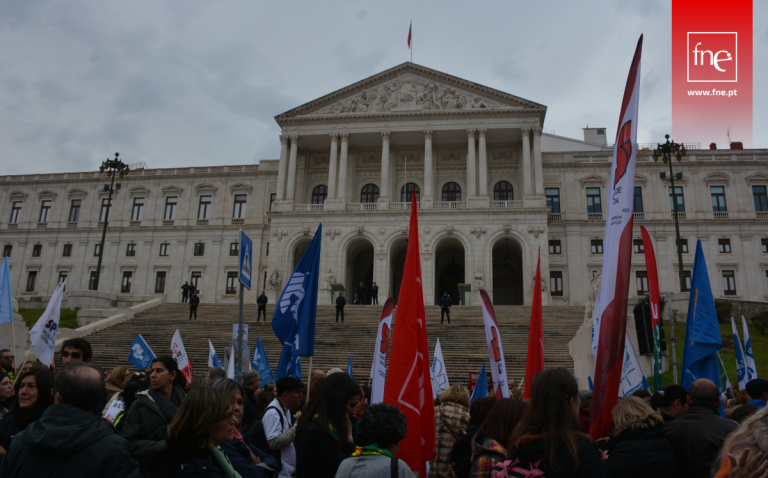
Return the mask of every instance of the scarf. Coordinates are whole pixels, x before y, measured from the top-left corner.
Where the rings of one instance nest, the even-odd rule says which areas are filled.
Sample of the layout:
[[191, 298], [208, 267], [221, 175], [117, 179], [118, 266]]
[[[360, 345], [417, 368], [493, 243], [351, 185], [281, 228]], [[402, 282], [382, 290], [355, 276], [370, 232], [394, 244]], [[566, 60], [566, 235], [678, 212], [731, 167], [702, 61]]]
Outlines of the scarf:
[[385, 455], [393, 459], [395, 458], [394, 454], [393, 454], [388, 450], [381, 449], [377, 443], [373, 443], [369, 445], [364, 447], [356, 447], [354, 453], [350, 456], [355, 457], [367, 455]]
[[[338, 435], [335, 428], [333, 426], [329, 421], [329, 425], [328, 423], [330, 433], [334, 439], [338, 442]], [[312, 416], [312, 421], [318, 421], [319, 417], [319, 413]]]
[[209, 451], [218, 465], [222, 471], [224, 478], [242, 478], [240, 474], [236, 471], [234, 469], [228, 457], [224, 453], [218, 446], [208, 446]]
[[148, 394], [154, 401], [167, 423], [171, 422], [178, 408], [185, 396], [185, 394], [181, 387], [174, 383], [172, 392], [170, 401], [160, 392], [150, 387], [148, 390]]

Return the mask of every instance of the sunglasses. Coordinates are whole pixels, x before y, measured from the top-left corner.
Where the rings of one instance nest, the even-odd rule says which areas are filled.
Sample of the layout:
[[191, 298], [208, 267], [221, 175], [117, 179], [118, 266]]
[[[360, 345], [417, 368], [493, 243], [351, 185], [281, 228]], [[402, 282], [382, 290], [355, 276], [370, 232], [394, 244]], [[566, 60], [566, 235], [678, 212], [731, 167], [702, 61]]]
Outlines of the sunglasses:
[[1, 358], [3, 359], [15, 359], [15, 356], [13, 355], [7, 355], [3, 357]]
[[82, 358], [82, 354], [79, 352], [74, 352], [70, 353], [66, 351], [62, 351], [61, 354], [62, 358], [67, 358], [71, 356], [74, 359], [78, 359]]

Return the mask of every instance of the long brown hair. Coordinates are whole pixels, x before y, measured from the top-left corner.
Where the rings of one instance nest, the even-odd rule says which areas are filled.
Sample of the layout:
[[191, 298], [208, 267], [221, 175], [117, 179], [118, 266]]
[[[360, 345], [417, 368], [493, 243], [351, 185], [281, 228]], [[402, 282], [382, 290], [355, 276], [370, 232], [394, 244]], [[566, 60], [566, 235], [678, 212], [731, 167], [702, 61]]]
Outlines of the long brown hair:
[[505, 446], [515, 427], [522, 419], [528, 410], [529, 406], [525, 402], [508, 398], [503, 398], [495, 403], [478, 431], [476, 437], [477, 443], [481, 443], [482, 438], [488, 437]]
[[122, 366], [118, 366], [113, 369], [107, 379], [107, 383], [108, 383], [122, 390], [125, 380], [125, 375], [128, 370], [127, 368]]
[[530, 384], [531, 390], [530, 409], [513, 431], [508, 448], [508, 458], [516, 456], [517, 449], [538, 441], [544, 441], [545, 459], [547, 466], [556, 471], [561, 471], [557, 458], [563, 448], [572, 456], [575, 469], [579, 466], [576, 438], [579, 434], [577, 415], [571, 407], [571, 398], [578, 398], [578, 385], [571, 373], [562, 368], [542, 370], [532, 377]]
[[179, 407], [170, 425], [167, 441], [170, 445], [176, 444], [191, 445], [197, 448], [203, 448], [208, 445], [212, 445], [211, 436], [222, 420], [226, 419], [233, 406], [234, 400], [232, 393], [224, 390], [205, 387], [200, 387], [190, 391]]

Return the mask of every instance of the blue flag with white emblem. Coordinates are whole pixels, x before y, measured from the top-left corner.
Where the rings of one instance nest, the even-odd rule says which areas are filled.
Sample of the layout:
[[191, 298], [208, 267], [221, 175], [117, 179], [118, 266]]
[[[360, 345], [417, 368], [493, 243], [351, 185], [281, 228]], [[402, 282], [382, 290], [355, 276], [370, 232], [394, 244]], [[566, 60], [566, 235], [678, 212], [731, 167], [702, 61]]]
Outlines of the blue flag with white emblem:
[[259, 373], [261, 379], [261, 383], [264, 384], [274, 381], [272, 372], [265, 352], [260, 337], [257, 340], [254, 352], [251, 368]]
[[275, 381], [287, 376], [290, 376], [299, 380], [302, 380], [300, 357], [299, 355], [292, 354], [292, 345], [284, 345], [277, 368], [275, 375]]
[[485, 364], [483, 364], [482, 368], [479, 374], [478, 379], [472, 393], [470, 402], [472, 403], [479, 398], [483, 398], [488, 396], [489, 392], [486, 373]]
[[140, 333], [134, 340], [131, 345], [131, 349], [129, 357], [129, 361], [139, 370], [150, 367], [152, 361], [155, 357], [155, 355]]

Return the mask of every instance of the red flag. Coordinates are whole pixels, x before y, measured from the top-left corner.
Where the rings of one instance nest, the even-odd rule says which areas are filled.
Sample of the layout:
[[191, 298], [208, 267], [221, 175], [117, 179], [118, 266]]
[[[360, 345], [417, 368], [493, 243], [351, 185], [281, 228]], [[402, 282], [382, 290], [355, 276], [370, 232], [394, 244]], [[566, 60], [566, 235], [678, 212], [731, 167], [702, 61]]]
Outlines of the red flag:
[[642, 239], [644, 246], [644, 253], [646, 264], [649, 288], [649, 298], [651, 310], [654, 345], [654, 390], [658, 390], [662, 385], [661, 368], [660, 331], [659, 326], [661, 322], [660, 315], [660, 299], [658, 279], [656, 260], [652, 242], [648, 233], [644, 226], [641, 226]]
[[431, 384], [423, 292], [421, 275], [416, 196], [414, 193], [412, 200], [408, 246], [391, 343], [390, 360], [384, 394], [384, 402], [397, 406], [407, 419], [407, 435], [401, 443], [397, 457], [407, 463], [411, 470], [420, 472], [419, 476], [426, 477], [426, 462], [436, 457], [436, 431], [432, 389]]
[[643, 35], [638, 41], [625, 88], [619, 119], [613, 157], [611, 178], [608, 184], [608, 201], [604, 239], [602, 277], [599, 307], [600, 326], [590, 416], [590, 435], [594, 440], [608, 436], [613, 422], [612, 411], [617, 402], [624, 359], [628, 297], [630, 282], [634, 189], [637, 144], [636, 146], [640, 77], [640, 64]]
[[[525, 377], [527, 377], [530, 384], [534, 376], [538, 372], [544, 369], [543, 325], [542, 309], [540, 263], [540, 247], [537, 265], [536, 276], [532, 304], [526, 367]], [[531, 394], [531, 387], [527, 385], [524, 389], [524, 399], [529, 399]]]
[[410, 50], [411, 46], [412, 34], [412, 21], [409, 27], [409, 31], [407, 40], [407, 44]]

